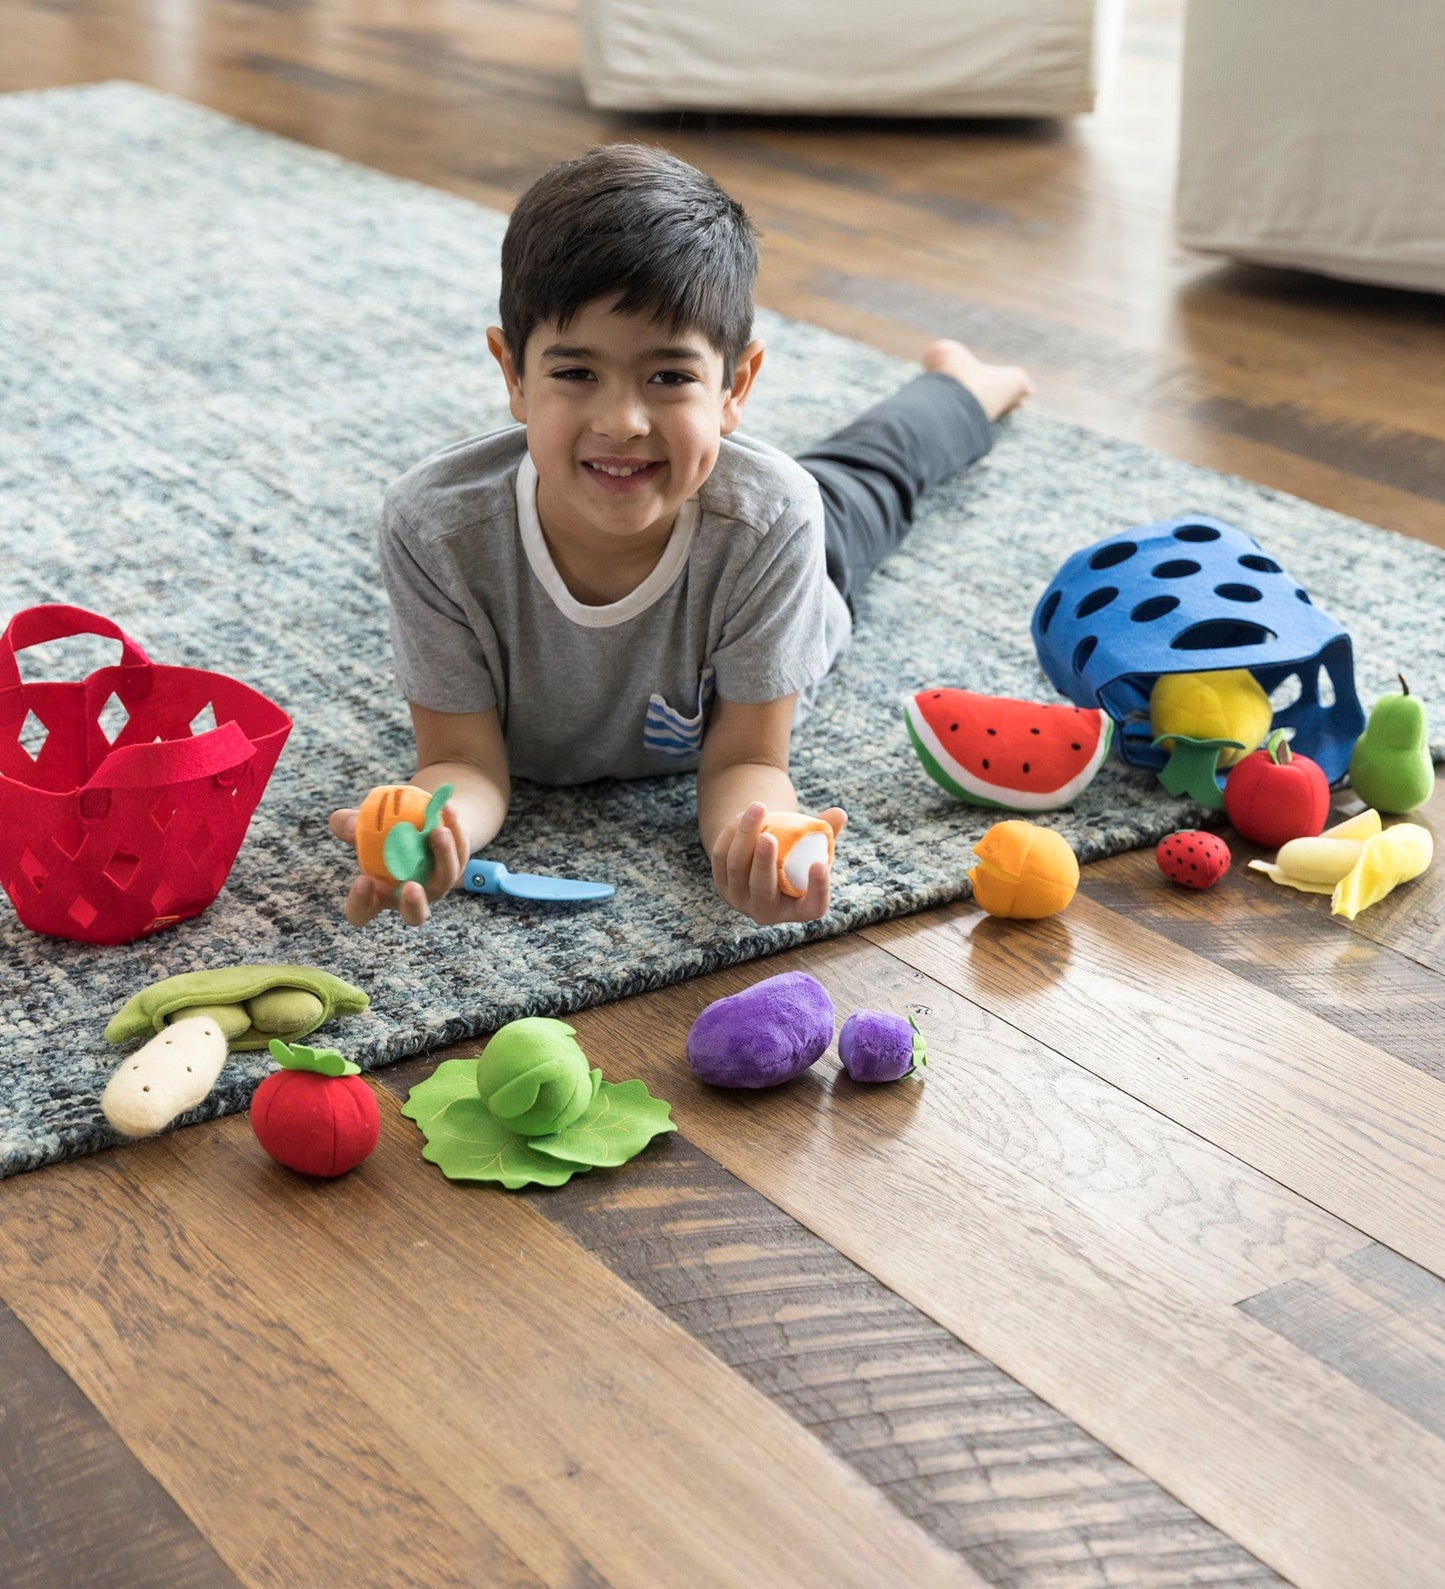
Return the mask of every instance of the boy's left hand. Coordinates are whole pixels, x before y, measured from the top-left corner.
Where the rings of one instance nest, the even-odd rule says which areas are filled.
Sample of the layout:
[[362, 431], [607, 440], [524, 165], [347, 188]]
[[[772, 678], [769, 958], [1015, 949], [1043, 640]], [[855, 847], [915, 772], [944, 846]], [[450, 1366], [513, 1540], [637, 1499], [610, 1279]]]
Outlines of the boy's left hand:
[[[830, 886], [828, 866], [820, 859], [810, 868], [807, 892], [800, 898], [783, 895], [778, 882], [778, 842], [772, 834], [761, 831], [768, 809], [760, 802], [754, 802], [724, 827], [713, 848], [711, 857], [715, 887], [723, 900], [761, 925], [822, 919], [829, 910]], [[846, 824], [846, 814], [835, 806], [818, 814], [833, 827], [835, 843]]]

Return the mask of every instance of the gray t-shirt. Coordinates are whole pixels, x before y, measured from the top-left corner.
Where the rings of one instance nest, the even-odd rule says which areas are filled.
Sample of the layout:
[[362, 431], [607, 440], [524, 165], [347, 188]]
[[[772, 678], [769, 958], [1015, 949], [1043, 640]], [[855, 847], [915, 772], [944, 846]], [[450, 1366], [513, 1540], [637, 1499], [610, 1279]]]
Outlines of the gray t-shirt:
[[716, 466], [696, 497], [684, 504], [658, 566], [639, 587], [609, 606], [585, 606], [569, 594], [549, 554], [536, 513], [536, 473], [521, 425], [458, 443], [421, 462], [391, 487], [384, 501], [379, 541], [398, 682], [408, 701], [440, 712], [467, 713], [497, 707], [513, 774], [551, 784], [575, 784], [602, 777], [635, 778], [695, 769], [713, 692], [738, 703], [760, 703], [797, 693], [804, 713], [823, 677], [849, 641], [847, 606], [825, 573], [821, 500], [813, 477], [778, 449], [740, 435], [724, 438]]

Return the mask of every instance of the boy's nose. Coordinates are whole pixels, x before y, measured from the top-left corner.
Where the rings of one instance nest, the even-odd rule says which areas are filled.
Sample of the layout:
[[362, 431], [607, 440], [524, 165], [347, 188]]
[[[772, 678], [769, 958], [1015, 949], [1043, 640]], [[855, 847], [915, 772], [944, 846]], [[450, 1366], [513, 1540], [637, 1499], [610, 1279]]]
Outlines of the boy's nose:
[[646, 406], [639, 395], [628, 391], [618, 391], [601, 395], [594, 411], [591, 427], [594, 433], [613, 439], [626, 439], [646, 434], [651, 429]]

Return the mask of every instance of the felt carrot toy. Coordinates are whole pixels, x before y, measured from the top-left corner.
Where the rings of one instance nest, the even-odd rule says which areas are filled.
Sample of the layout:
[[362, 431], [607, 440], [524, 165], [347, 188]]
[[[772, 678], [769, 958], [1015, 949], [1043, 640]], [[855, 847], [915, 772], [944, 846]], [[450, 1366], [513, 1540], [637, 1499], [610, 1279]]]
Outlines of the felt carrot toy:
[[778, 841], [778, 878], [780, 891], [787, 897], [800, 898], [806, 896], [810, 871], [814, 861], [824, 861], [830, 869], [833, 861], [835, 838], [833, 828], [825, 819], [795, 812], [778, 811], [767, 814], [761, 832], [772, 834]]
[[412, 785], [377, 786], [369, 792], [358, 811], [355, 842], [360, 869], [366, 875], [384, 883], [427, 882], [433, 869], [428, 836], [440, 823], [442, 809], [452, 792], [451, 784], [441, 786], [434, 794]]

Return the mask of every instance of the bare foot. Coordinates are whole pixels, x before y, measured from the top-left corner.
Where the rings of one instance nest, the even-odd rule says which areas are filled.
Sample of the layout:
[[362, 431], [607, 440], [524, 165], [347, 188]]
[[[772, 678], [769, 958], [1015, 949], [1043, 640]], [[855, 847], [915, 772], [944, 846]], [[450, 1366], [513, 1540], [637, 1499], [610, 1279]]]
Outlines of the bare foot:
[[952, 339], [940, 339], [930, 344], [922, 354], [921, 361], [926, 370], [943, 372], [955, 378], [976, 396], [989, 419], [994, 421], [1009, 412], [1034, 391], [1033, 384], [1027, 372], [1020, 366], [989, 364], [980, 359], [963, 344]]

